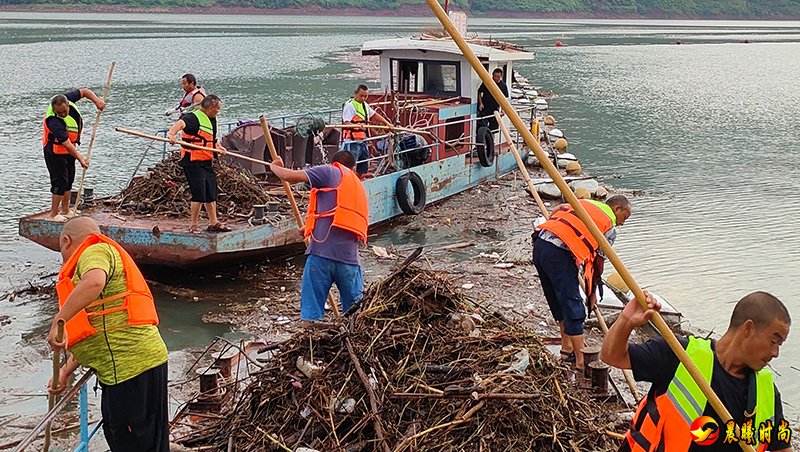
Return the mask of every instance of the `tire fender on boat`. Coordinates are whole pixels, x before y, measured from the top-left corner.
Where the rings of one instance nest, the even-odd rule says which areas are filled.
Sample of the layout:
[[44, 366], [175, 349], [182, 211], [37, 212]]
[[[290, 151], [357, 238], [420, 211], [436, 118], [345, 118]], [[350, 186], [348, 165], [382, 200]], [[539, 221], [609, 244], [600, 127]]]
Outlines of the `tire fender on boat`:
[[476, 150], [481, 166], [486, 167], [491, 167], [494, 162], [494, 138], [490, 129], [485, 126], [480, 126], [476, 132]]
[[[426, 188], [422, 178], [416, 173], [411, 171], [402, 175], [397, 179], [395, 195], [398, 203], [402, 211], [408, 215], [416, 215], [423, 211], [426, 204]], [[409, 198], [409, 192], [408, 187], [410, 183], [413, 193], [413, 198]]]

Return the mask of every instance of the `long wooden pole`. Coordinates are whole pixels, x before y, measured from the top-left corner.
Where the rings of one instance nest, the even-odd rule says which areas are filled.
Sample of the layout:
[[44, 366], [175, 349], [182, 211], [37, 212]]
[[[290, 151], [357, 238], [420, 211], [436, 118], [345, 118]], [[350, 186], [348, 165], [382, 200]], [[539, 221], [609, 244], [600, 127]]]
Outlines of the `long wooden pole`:
[[[261, 114], [259, 121], [266, 140], [267, 146], [273, 161], [279, 158], [278, 154], [271, 136], [269, 124], [267, 122], [265, 117]], [[282, 181], [283, 186], [292, 208], [298, 227], [301, 228], [304, 226], [304, 221], [300, 213], [290, 184], [286, 181]], [[330, 305], [335, 317], [339, 317], [340, 313], [337, 305], [330, 291], [328, 294], [328, 304]], [[310, 240], [306, 237], [304, 240], [307, 248], [310, 242]], [[268, 167], [270, 167], [268, 163], [264, 162]]]
[[[505, 112], [526, 143], [536, 156], [545, 170], [560, 190], [565, 198], [596, 240], [611, 263], [631, 290], [642, 309], [647, 309], [647, 302], [643, 291], [587, 212], [567, 184], [556, 167], [547, 159], [546, 155], [537, 141], [483, 66], [467, 43], [457, 30], [437, 0], [425, 0], [460, 50]], [[653, 323], [702, 391], [725, 425], [732, 417], [691, 359], [659, 313], [655, 312], [652, 317]], [[755, 451], [752, 447], [739, 439], [739, 446], [745, 451]]]
[[494, 114], [504, 136], [516, 161], [519, 170], [527, 184], [529, 190], [534, 198], [539, 209], [546, 219], [550, 217], [549, 212], [535, 187], [514, 143], [507, 127], [504, 123], [499, 113], [495, 110]]
[[[87, 151], [86, 158], [87, 164], [90, 160], [93, 147], [102, 111], [98, 109], [95, 119]], [[74, 206], [76, 211], [80, 204], [85, 180], [88, 168], [83, 168], [76, 197]], [[105, 102], [110, 90], [113, 72], [115, 68], [116, 62], [112, 61], [104, 88], [102, 99]]]
[[[528, 186], [529, 190], [533, 195], [540, 210], [545, 218], [549, 218], [550, 214], [543, 202], [536, 189], [512, 139], [509, 130], [502, 120], [499, 112], [495, 111], [494, 114], [504, 136], [509, 145], [517, 163], [519, 169]], [[623, 368], [623, 374], [634, 398], [638, 401], [639, 396], [633, 379], [630, 370]], [[599, 323], [603, 335], [607, 334], [608, 328], [603, 317], [596, 305], [591, 308]], [[584, 289], [585, 293], [585, 288], [582, 279], [579, 278], [579, 282]]]
[[424, 130], [402, 127], [396, 126], [392, 126], [369, 124], [335, 124], [331, 125], [325, 125], [326, 128], [354, 129], [358, 128], [371, 129], [382, 129], [402, 132], [417, 133], [427, 134], [432, 136], [436, 136], [432, 132]]
[[[60, 380], [61, 358], [62, 352], [59, 350], [53, 352], [52, 367], [52, 374], [51, 387], [55, 389], [60, 386]], [[48, 452], [51, 440], [51, 423], [46, 424], [43, 449], [44, 452]], [[60, 343], [64, 340], [64, 320], [60, 319], [57, 322], [57, 332], [56, 341]], [[48, 411], [52, 410], [56, 404], [57, 396], [51, 393], [48, 397]]]
[[[179, 140], [175, 143], [185, 147], [200, 150], [218, 153], [259, 164], [269, 165], [269, 162], [249, 157], [229, 151], [224, 152], [218, 149], [207, 147], [197, 145]], [[114, 131], [160, 142], [171, 143], [169, 139], [162, 137], [141, 132], [135, 130], [118, 127]]]

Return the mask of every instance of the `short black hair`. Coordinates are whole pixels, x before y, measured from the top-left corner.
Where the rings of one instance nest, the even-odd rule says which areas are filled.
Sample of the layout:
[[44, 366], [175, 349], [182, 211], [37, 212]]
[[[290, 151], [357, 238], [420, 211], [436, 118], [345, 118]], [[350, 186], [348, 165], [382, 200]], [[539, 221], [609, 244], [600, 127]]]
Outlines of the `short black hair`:
[[197, 83], [197, 81], [196, 76], [190, 73], [185, 73], [181, 78], [186, 80], [189, 84], [196, 85]]
[[630, 202], [626, 196], [619, 194], [608, 198], [605, 202], [608, 206], [613, 207], [619, 207], [631, 210], [632, 207]]
[[354, 91], [354, 93], [358, 93], [358, 92], [363, 90], [368, 91], [368, 87], [367, 86], [363, 84], [359, 84]]
[[337, 162], [343, 165], [352, 170], [356, 167], [356, 160], [354, 154], [346, 150], [339, 150], [333, 155], [332, 159], [332, 163]]
[[776, 297], [766, 292], [761, 291], [757, 291], [747, 295], [737, 302], [732, 313], [729, 328], [735, 330], [745, 323], [748, 319], [752, 320], [757, 328], [769, 326], [776, 318], [791, 325], [791, 319], [788, 311], [785, 305]]
[[502, 69], [500, 68], [495, 68], [492, 73], [494, 74], [499, 73], [502, 75], [504, 73]]
[[202, 100], [200, 104], [202, 108], [211, 108], [221, 103], [221, 99], [217, 96], [212, 94], [213, 95], [208, 95]]
[[63, 94], [59, 94], [59, 95], [54, 96], [51, 101], [51, 107], [54, 107], [65, 104], [68, 104], [69, 102], [68, 98]]

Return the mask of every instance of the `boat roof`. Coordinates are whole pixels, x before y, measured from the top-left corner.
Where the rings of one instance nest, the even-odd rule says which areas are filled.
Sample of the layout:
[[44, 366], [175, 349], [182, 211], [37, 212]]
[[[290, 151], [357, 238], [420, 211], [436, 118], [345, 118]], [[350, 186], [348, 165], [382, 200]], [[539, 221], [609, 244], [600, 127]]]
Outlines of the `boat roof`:
[[[395, 38], [367, 41], [362, 46], [362, 55], [378, 55], [387, 51], [402, 51], [413, 50], [439, 52], [463, 56], [460, 50], [452, 39], [424, 35], [417, 37]], [[472, 39], [468, 40], [470, 47], [479, 59], [486, 61], [496, 61], [501, 62], [510, 61], [533, 60], [535, 55], [519, 46], [511, 43], [489, 39]]]

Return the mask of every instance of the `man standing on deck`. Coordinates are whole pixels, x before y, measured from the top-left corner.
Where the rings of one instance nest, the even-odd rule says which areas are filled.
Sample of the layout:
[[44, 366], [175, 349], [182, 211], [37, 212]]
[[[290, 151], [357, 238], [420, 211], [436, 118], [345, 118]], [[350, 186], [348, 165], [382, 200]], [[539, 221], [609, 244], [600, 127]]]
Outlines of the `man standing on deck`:
[[[489, 116], [483, 120], [493, 133], [498, 130], [499, 124], [494, 116], [494, 112], [500, 110], [499, 102], [494, 97], [485, 84], [481, 83], [477, 93], [478, 103], [478, 117], [482, 117]], [[497, 68], [492, 73], [492, 78], [507, 99], [509, 93], [508, 89], [503, 79], [503, 69]]]
[[270, 169], [279, 179], [292, 183], [306, 182], [312, 187], [304, 230], [304, 237], [309, 240], [306, 252], [307, 258], [302, 278], [301, 301], [301, 317], [305, 325], [323, 318], [325, 304], [331, 286], [335, 282], [339, 291], [343, 314], [362, 298], [363, 279], [358, 252], [359, 240], [366, 244], [369, 219], [369, 208], [366, 192], [354, 169], [357, 161], [350, 151], [340, 150], [333, 156], [331, 164], [312, 167], [304, 170], [292, 170], [284, 168], [282, 160], [278, 159], [270, 164]]
[[[579, 267], [583, 267], [586, 284], [587, 303], [592, 307], [596, 302], [595, 290], [598, 286], [604, 265], [604, 258], [598, 244], [588, 229], [567, 203], [555, 209], [549, 219], [537, 228], [533, 246], [533, 261], [538, 273], [544, 294], [554, 319], [559, 323], [561, 335], [561, 355], [568, 361], [574, 360], [579, 371], [584, 369], [584, 323], [586, 311], [579, 287]], [[609, 242], [613, 244], [616, 238], [616, 226], [622, 226], [632, 213], [632, 206], [624, 195], [614, 195], [604, 203], [591, 200], [579, 200]]]
[[166, 115], [169, 116], [175, 113], [185, 113], [199, 106], [202, 101], [206, 96], [206, 92], [204, 87], [198, 85], [196, 77], [190, 73], [186, 73], [181, 78], [181, 85], [184, 92], [184, 96], [179, 103], [178, 107], [173, 110], [167, 110]]
[[[105, 439], [113, 452], [165, 452], [169, 450], [168, 402], [167, 395], [167, 350], [157, 327], [158, 320], [153, 297], [144, 278], [130, 256], [120, 245], [100, 233], [97, 223], [89, 217], [76, 217], [66, 223], [60, 235], [59, 244], [63, 262], [56, 287], [60, 309], [52, 322], [48, 340], [54, 351], [66, 349], [71, 353], [56, 382], [50, 382], [49, 391], [57, 395], [65, 390], [71, 374], [81, 365], [95, 370], [102, 389], [101, 409]], [[65, 321], [65, 337], [63, 342], [57, 342], [58, 319]]]
[[[717, 341], [690, 336], [679, 338], [680, 343], [733, 418], [733, 422], [741, 428], [741, 439], [749, 443], [758, 451], [791, 451], [790, 427], [784, 419], [780, 394], [774, 384], [772, 373], [766, 367], [771, 360], [779, 356], [779, 349], [788, 335], [791, 321], [787, 308], [779, 299], [765, 292], [753, 292], [740, 300], [734, 308], [727, 331]], [[651, 295], [646, 293], [648, 309], [644, 311], [635, 299], [628, 303], [605, 337], [600, 356], [604, 362], [622, 369], [632, 369], [635, 380], [653, 383], [647, 396], [642, 400], [619, 450], [640, 452], [653, 450], [703, 452], [741, 451], [730, 425], [723, 424], [699, 387], [662, 337], [639, 344], [629, 344], [628, 339], [634, 329], [645, 324], [661, 306]], [[718, 438], [705, 445], [697, 443], [696, 439], [705, 432], [718, 433]], [[701, 420], [700, 425], [691, 425], [702, 416], [708, 416], [715, 422]]]
[[[215, 152], [181, 147], [181, 163], [186, 175], [192, 195], [190, 211], [190, 232], [195, 233], [199, 232], [199, 217], [201, 206], [205, 206], [209, 221], [207, 231], [214, 233], [232, 230], [218, 220], [216, 207], [217, 195], [217, 179], [212, 163], [215, 157]], [[223, 156], [226, 150], [217, 140], [217, 116], [221, 109], [222, 105], [220, 98], [215, 95], [207, 95], [202, 101], [199, 108], [183, 115], [169, 130], [167, 136], [173, 145], [177, 142], [176, 134], [181, 131], [181, 140], [199, 146], [218, 149]]]
[[[366, 101], [368, 97], [368, 87], [362, 84], [355, 89], [353, 97], [343, 107], [342, 119], [344, 124], [367, 125], [371, 120], [376, 120], [390, 128], [394, 127], [388, 120], [369, 106]], [[359, 127], [357, 128], [345, 128], [342, 132], [342, 149], [351, 152], [354, 156], [357, 162], [356, 172], [360, 177], [367, 173], [369, 168], [369, 162], [364, 160], [368, 159], [369, 153], [366, 141], [368, 134], [366, 128]]]
[[105, 107], [105, 102], [101, 99], [91, 90], [87, 88], [69, 90], [52, 98], [43, 123], [43, 130], [42, 143], [45, 162], [50, 176], [51, 190], [52, 197], [49, 218], [56, 221], [66, 221], [69, 214], [70, 195], [75, 176], [75, 162], [78, 161], [83, 168], [88, 168], [88, 161], [78, 152], [77, 147], [80, 143], [81, 134], [83, 127], [82, 117], [76, 105], [80, 99], [86, 98], [92, 101], [101, 112]]

